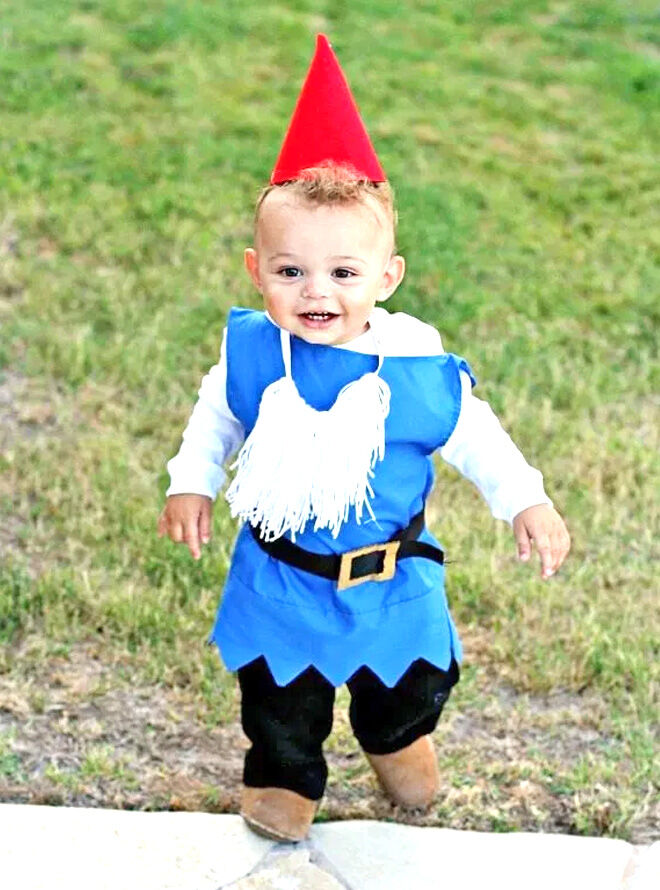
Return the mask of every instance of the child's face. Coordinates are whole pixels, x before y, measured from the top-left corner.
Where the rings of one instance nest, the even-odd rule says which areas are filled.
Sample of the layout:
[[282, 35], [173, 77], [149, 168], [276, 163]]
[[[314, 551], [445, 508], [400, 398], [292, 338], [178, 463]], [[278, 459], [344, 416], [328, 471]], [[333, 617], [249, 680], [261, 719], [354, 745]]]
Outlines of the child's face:
[[385, 212], [377, 203], [327, 206], [310, 204], [294, 196], [274, 190], [265, 199], [260, 210], [255, 247], [245, 251], [245, 265], [254, 283], [263, 296], [265, 308], [277, 325], [312, 343], [332, 345], [348, 342], [364, 332], [376, 302], [387, 299], [403, 278], [405, 263], [401, 256], [392, 256], [392, 230]]

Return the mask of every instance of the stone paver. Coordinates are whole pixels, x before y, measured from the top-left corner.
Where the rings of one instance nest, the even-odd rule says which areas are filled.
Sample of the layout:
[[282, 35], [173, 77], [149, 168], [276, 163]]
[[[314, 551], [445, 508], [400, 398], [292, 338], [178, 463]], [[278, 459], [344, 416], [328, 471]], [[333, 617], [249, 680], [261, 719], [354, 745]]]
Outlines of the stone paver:
[[333, 823], [313, 827], [312, 840], [354, 890], [400, 890], [406, 888], [462, 887], [477, 890], [594, 890], [621, 890], [625, 871], [633, 851], [631, 845], [621, 840], [521, 833], [491, 834], [435, 828], [425, 828], [366, 821]]
[[213, 890], [245, 876], [266, 855], [272, 844], [249, 831], [239, 816], [219, 816], [202, 813], [144, 812], [0, 804], [0, 887], [4, 890], [137, 890]]
[[227, 890], [346, 890], [346, 886], [341, 883], [326, 871], [311, 862], [309, 849], [300, 849], [271, 858], [269, 863], [252, 874], [231, 885]]
[[7, 890], [254, 890], [431, 890], [454, 886], [477, 890], [660, 890], [660, 842], [641, 849], [619, 840], [534, 834], [491, 834], [366, 821], [314, 824], [309, 841], [299, 845], [279, 845], [250, 833], [239, 816], [196, 813], [158, 813], [0, 804], [0, 889]]
[[624, 890], [659, 890], [660, 886], [660, 840], [647, 848], [636, 848], [628, 867], [624, 884]]

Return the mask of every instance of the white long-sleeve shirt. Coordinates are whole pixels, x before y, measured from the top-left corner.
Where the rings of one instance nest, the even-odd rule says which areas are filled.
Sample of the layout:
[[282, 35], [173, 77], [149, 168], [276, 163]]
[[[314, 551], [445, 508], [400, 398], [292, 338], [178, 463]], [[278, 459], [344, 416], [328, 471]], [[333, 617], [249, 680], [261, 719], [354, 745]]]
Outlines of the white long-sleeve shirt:
[[[518, 513], [530, 506], [552, 503], [544, 491], [542, 473], [529, 465], [486, 402], [474, 397], [469, 376], [461, 370], [462, 397], [459, 418], [449, 439], [439, 450], [441, 457], [477, 486], [495, 518], [511, 522]], [[183, 441], [178, 454], [169, 461], [167, 466], [171, 482], [166, 495], [187, 493], [205, 495], [214, 499], [227, 478], [222, 464], [239, 449], [245, 438], [245, 430], [228, 405], [226, 391], [227, 369], [225, 330], [219, 360], [202, 380], [198, 399], [183, 435]], [[363, 353], [396, 356], [417, 356], [444, 353], [440, 335], [435, 328], [403, 313], [390, 314], [384, 308], [375, 308], [370, 319], [370, 329], [352, 341], [337, 347]]]

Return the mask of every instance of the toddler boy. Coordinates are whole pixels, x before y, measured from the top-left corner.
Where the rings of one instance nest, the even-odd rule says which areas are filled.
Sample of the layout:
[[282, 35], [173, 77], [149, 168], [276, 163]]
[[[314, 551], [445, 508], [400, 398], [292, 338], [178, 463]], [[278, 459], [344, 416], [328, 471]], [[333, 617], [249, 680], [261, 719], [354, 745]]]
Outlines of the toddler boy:
[[570, 545], [565, 525], [544, 492], [541, 474], [528, 465], [486, 404], [471, 395], [474, 379], [465, 360], [444, 352], [438, 331], [410, 316], [378, 308], [402, 282], [406, 262], [394, 250], [395, 215], [392, 194], [328, 43], [322, 36], [271, 181], [257, 205], [254, 246], [245, 251], [245, 268], [264, 301], [264, 312], [231, 310], [219, 363], [205, 376], [178, 455], [167, 464], [172, 481], [158, 531], [186, 544], [196, 559], [210, 537], [212, 502], [224, 481], [223, 462], [240, 447], [236, 475], [227, 493], [233, 514], [243, 519], [213, 634], [228, 668], [239, 672], [243, 728], [252, 744], [245, 761], [242, 814], [253, 829], [279, 840], [301, 840], [311, 823], [328, 776], [321, 745], [331, 730], [334, 689], [346, 681], [351, 694], [350, 720], [355, 733], [387, 794], [401, 806], [429, 806], [439, 786], [437, 763], [430, 736], [459, 673], [460, 645], [446, 602], [442, 550], [424, 525], [423, 508], [434, 478], [430, 456], [435, 450], [479, 487], [495, 516], [511, 521], [520, 559], [529, 559], [533, 540], [540, 554], [542, 578], [549, 578], [563, 563]]

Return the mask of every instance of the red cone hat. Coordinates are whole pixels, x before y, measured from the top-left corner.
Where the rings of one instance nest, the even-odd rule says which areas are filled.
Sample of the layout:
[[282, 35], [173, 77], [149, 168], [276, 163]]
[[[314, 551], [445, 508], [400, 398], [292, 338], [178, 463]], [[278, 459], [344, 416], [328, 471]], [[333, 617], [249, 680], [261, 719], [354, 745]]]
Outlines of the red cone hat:
[[316, 49], [270, 180], [272, 185], [298, 178], [303, 169], [330, 163], [350, 167], [370, 181], [378, 182], [386, 179], [338, 61], [326, 37], [320, 33], [317, 37]]

